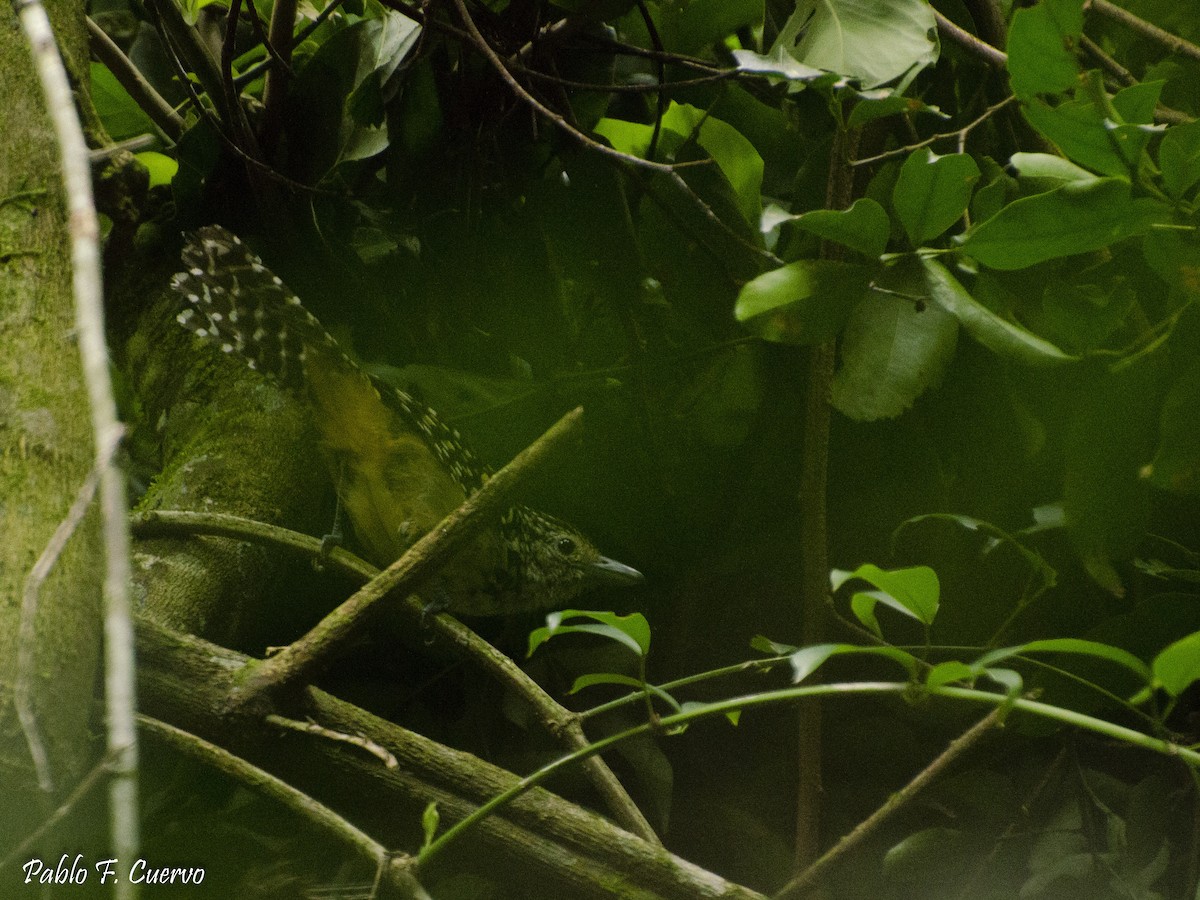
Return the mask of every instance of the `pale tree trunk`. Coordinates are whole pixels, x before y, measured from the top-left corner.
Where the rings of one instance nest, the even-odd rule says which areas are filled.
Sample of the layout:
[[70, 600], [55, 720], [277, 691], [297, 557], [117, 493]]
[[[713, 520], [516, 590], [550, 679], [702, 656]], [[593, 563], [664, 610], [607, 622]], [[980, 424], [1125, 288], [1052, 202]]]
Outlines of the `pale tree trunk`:
[[[97, 747], [88, 741], [100, 652], [100, 603], [103, 562], [95, 513], [86, 515], [38, 592], [32, 650], [25, 641], [37, 744], [45, 752], [44, 764], [36, 772], [27, 731], [19, 722], [14, 696], [19, 657], [21, 608], [29, 574], [86, 480], [93, 463], [91, 429], [79, 355], [73, 339], [73, 315], [68, 240], [56, 147], [29, 52], [10, 5], [4, 4], [0, 29], [0, 536], [0, 773], [0, 857], [31, 832], [97, 761]], [[47, 4], [72, 74], [87, 73], [87, 46], [80, 4], [61, 2]]]

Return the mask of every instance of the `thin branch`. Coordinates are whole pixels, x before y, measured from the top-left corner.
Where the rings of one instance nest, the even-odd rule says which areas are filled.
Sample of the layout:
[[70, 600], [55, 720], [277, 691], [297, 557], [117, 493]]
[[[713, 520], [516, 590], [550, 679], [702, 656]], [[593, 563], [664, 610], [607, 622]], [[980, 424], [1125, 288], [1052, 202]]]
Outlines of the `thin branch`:
[[[104, 597], [105, 689], [108, 751], [114, 772], [109, 788], [112, 852], [121, 860], [138, 858], [137, 737], [134, 721], [135, 693], [134, 641], [129, 592], [131, 572], [125, 479], [112, 457], [123, 432], [117, 416], [106, 345], [99, 247], [99, 226], [92, 193], [88, 151], [73, 99], [68, 77], [56, 47], [50, 22], [39, 0], [22, 0], [14, 5], [29, 43], [59, 145], [71, 243], [76, 335], [89, 402], [100, 497], [101, 528], [105, 559]], [[125, 880], [116, 886], [117, 898], [131, 897], [136, 889]]]
[[950, 766], [975, 745], [1000, 722], [1005, 711], [1003, 707], [997, 707], [957, 738], [927, 766], [902, 788], [890, 795], [886, 801], [810, 866], [775, 895], [774, 900], [795, 900], [804, 896], [839, 861], [871, 835], [946, 771]]
[[942, 37], [960, 45], [969, 52], [977, 56], [995, 68], [1003, 70], [1007, 64], [1007, 54], [981, 40], [977, 37], [954, 23], [936, 10], [934, 11], [939, 33]]
[[[265, 73], [280, 61], [278, 53], [269, 42], [269, 36], [263, 36], [265, 47], [269, 55], [267, 59], [261, 61], [249, 67], [236, 77], [235, 81], [239, 88], [243, 87]], [[342, 4], [345, 0], [332, 0], [320, 12], [297, 33], [292, 42], [293, 47], [300, 45], [312, 35]], [[256, 12], [255, 21], [259, 20]]]
[[1129, 86], [1138, 82], [1133, 74], [1105, 52], [1098, 44], [1086, 35], [1079, 35], [1079, 45], [1086, 53], [1097, 61], [1103, 69], [1123, 86]]
[[1160, 44], [1172, 52], [1200, 61], [1200, 46], [1190, 42], [1161, 28], [1106, 0], [1093, 0], [1084, 6], [1126, 26], [1143, 36]]
[[40, 591], [70, 539], [82, 521], [94, 497], [98, 482], [98, 470], [94, 467], [88, 474], [67, 514], [60, 522], [47, 545], [31, 569], [24, 585], [18, 635], [18, 655], [16, 681], [14, 688], [14, 704], [36, 773], [40, 789], [49, 796], [55, 792], [49, 757], [42, 739], [34, 705], [34, 688], [37, 646], [36, 621]]
[[113, 74], [138, 105], [172, 142], [179, 139], [186, 127], [185, 121], [165, 99], [158, 93], [121, 49], [99, 26], [91, 17], [86, 17], [91, 49], [96, 56]]
[[723, 70], [713, 75], [675, 81], [643, 83], [606, 84], [595, 82], [583, 82], [572, 80], [524, 66], [514, 66], [514, 70], [527, 77], [552, 82], [562, 87], [574, 90], [600, 93], [621, 94], [665, 93], [678, 89], [683, 89], [716, 83], [727, 79], [740, 77], [743, 73], [736, 69]]
[[396, 757], [384, 747], [362, 736], [344, 733], [327, 728], [311, 720], [303, 722], [270, 713], [264, 718], [267, 723], [283, 729], [311, 735], [332, 741], [345, 743], [359, 748], [378, 759], [388, 770], [400, 767]]
[[485, 57], [513, 92], [541, 115], [579, 143], [600, 154], [637, 168], [664, 173], [673, 173], [675, 166], [659, 163], [619, 151], [608, 145], [594, 139], [574, 127], [561, 115], [543, 104], [520, 84], [479, 30], [466, 7], [464, 0], [451, 0], [469, 35], [472, 43]]
[[1017, 100], [1015, 94], [1009, 96], [988, 107], [976, 118], [962, 128], [952, 131], [939, 133], [919, 142], [890, 150], [873, 156], [852, 160], [849, 164], [854, 167], [865, 165], [908, 154], [916, 150], [933, 144], [939, 141], [956, 138], [963, 142], [970, 132], [1003, 108]]
[[[662, 121], [667, 109], [667, 99], [662, 87], [666, 80], [666, 64], [661, 58], [656, 61], [656, 78], [660, 89], [657, 95], [656, 104], [656, 114], [652, 133], [647, 152], [647, 158], [654, 159], [657, 155], [657, 150], [662, 128]], [[638, 8], [654, 50], [660, 53], [664, 53], [665, 49], [657, 28], [644, 0], [637, 0]]]
[[263, 94], [262, 143], [269, 153], [274, 146], [282, 129], [284, 103], [286, 99], [286, 88], [291, 75], [290, 71], [297, 6], [297, 0], [274, 0], [268, 34], [268, 46], [273, 47], [281, 65], [272, 67], [267, 71]]

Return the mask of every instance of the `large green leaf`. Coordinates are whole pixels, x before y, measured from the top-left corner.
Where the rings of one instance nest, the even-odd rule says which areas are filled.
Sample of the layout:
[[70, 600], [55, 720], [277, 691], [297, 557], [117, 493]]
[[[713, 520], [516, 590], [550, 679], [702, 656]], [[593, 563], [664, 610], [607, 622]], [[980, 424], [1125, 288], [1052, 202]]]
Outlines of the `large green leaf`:
[[1012, 89], [1018, 96], [1027, 97], [1042, 93], [1059, 93], [1067, 90], [1077, 83], [1080, 68], [1072, 52], [1084, 25], [1080, 0], [1044, 0], [1035, 6], [1018, 9], [1014, 15], [1008, 38], [1008, 68]]
[[870, 421], [899, 416], [927, 389], [939, 383], [956, 350], [958, 325], [954, 318], [939, 306], [888, 294], [872, 294], [853, 308], [843, 336], [841, 350], [841, 365], [834, 377], [830, 401], [842, 413], [855, 420]]
[[[748, 223], [757, 227], [761, 216], [761, 201], [763, 161], [753, 144], [734, 127], [696, 107], [672, 102], [661, 120], [661, 151], [671, 155], [688, 141], [693, 141], [706, 151], [716, 164], [734, 192], [740, 211]], [[594, 131], [605, 138], [616, 149], [635, 156], [646, 157], [654, 131], [651, 125], [604, 117], [596, 125]]]
[[851, 602], [852, 609], [861, 622], [875, 633], [881, 634], [874, 612], [877, 603], [882, 603], [926, 625], [932, 625], [939, 609], [940, 585], [936, 572], [929, 567], [920, 566], [889, 570], [884, 570], [868, 562], [851, 571], [833, 569], [830, 575], [831, 589], [835, 591], [852, 579], [864, 579], [879, 590], [868, 592], [859, 592], [853, 595]]
[[1115, 178], [1103, 178], [1090, 182], [1070, 182], [1052, 191], [1017, 200], [1002, 209], [997, 215], [973, 228], [962, 238], [962, 249], [988, 267], [1004, 270], [1021, 269], [1047, 260], [1097, 250], [1145, 230], [1154, 220], [1169, 220], [1169, 210], [1155, 203], [1133, 202], [1128, 182]]
[[791, 344], [813, 344], [829, 339], [841, 331], [855, 306], [863, 298], [875, 268], [830, 260], [800, 260], [758, 276], [746, 284], [740, 292], [735, 307], [735, 317], [754, 333], [767, 340]]
[[797, 226], [818, 236], [841, 244], [870, 257], [879, 257], [886, 248], [890, 230], [890, 223], [886, 212], [880, 204], [868, 198], [859, 198], [846, 210], [815, 210], [792, 217], [791, 221]]
[[1029, 365], [1044, 365], [1059, 364], [1077, 359], [1066, 353], [1058, 347], [1016, 324], [1001, 317], [974, 299], [949, 271], [937, 259], [922, 259], [926, 286], [933, 301], [956, 318], [971, 336], [998, 355]]
[[1031, 99], [1022, 104], [1022, 112], [1029, 123], [1057, 146], [1068, 158], [1081, 165], [1106, 175], [1128, 179], [1131, 167], [1128, 159], [1118, 146], [1118, 134], [1106, 116], [1091, 99], [1067, 101], [1053, 107], [1037, 99]]
[[1194, 121], [1174, 126], [1167, 131], [1162, 140], [1158, 154], [1163, 184], [1169, 194], [1176, 198], [1181, 197], [1200, 181], [1200, 122]]
[[800, 0], [779, 34], [771, 52], [783, 51], [802, 64], [853, 78], [869, 89], [936, 63], [939, 51], [936, 22], [932, 8], [923, 0]]
[[108, 134], [115, 140], [122, 140], [145, 134], [157, 134], [157, 130], [149, 116], [142, 110], [106, 66], [94, 62], [90, 64], [91, 87], [91, 98]]
[[1200, 679], [1200, 632], [1196, 632], [1174, 642], [1157, 655], [1153, 661], [1152, 666], [1156, 682], [1172, 696], [1178, 696], [1193, 683]]
[[914, 246], [918, 246], [940, 235], [960, 219], [967, 208], [973, 186], [980, 176], [980, 170], [974, 160], [966, 154], [939, 156], [926, 147], [911, 153], [902, 167], [893, 192], [893, 206]]

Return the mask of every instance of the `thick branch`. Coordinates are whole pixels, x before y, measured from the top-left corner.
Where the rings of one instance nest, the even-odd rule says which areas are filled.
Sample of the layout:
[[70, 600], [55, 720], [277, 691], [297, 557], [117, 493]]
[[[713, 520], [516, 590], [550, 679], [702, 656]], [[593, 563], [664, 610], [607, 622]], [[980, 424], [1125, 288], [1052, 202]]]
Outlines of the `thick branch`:
[[[356, 747], [304, 735], [281, 735], [267, 723], [222, 713], [225, 700], [247, 659], [231, 650], [142, 621], [138, 631], [138, 653], [142, 661], [140, 693], [146, 713], [212, 742], [283, 778], [319, 801], [353, 812], [354, 825], [385, 847], [414, 849], [420, 844], [420, 813], [429, 802], [437, 802], [444, 823], [454, 823], [518, 781], [511, 773], [387, 722], [315, 688], [306, 689], [294, 716], [309, 716], [326, 727], [365, 738], [394, 754], [400, 765], [393, 770]], [[461, 872], [487, 858], [488, 876], [557, 887], [560, 896], [590, 900], [623, 896], [670, 900], [761, 900], [761, 895], [724, 880], [622, 830], [601, 817], [537, 787], [484, 822], [468, 838], [446, 853], [447, 865]]]
[[[407, 597], [405, 602], [396, 604], [396, 611], [414, 631], [423, 627], [429, 631], [432, 651], [443, 649], [453, 658], [474, 664], [513, 691], [527, 702], [543, 728], [570, 750], [579, 750], [589, 744], [579, 716], [561, 706], [509, 658], [449, 615], [433, 617], [422, 620], [423, 610], [420, 601]], [[135, 534], [142, 538], [201, 534], [255, 541], [297, 550], [317, 560], [322, 554], [322, 545], [318, 539], [286, 529], [230, 515], [176, 511], [149, 511], [139, 515], [132, 521]], [[659, 842], [655, 832], [605, 762], [599, 758], [589, 758], [582, 763], [585, 773], [616, 818], [626, 828], [649, 842]], [[362, 582], [368, 582], [378, 576], [379, 570], [340, 548], [335, 548], [324, 561], [328, 566]]]

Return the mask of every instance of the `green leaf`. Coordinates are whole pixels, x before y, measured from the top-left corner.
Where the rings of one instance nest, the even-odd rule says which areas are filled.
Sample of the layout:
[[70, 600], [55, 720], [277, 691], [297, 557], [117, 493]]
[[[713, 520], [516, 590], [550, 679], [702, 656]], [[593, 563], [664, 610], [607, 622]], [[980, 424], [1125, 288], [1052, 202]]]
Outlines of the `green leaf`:
[[1014, 670], [1002, 668], [989, 667], [982, 670], [982, 674], [1004, 688], [1010, 700], [1016, 698], [1020, 693], [1023, 687], [1023, 680], [1020, 674]]
[[149, 187], [153, 187], [170, 184], [178, 171], [179, 165], [176, 160], [163, 154], [150, 151], [145, 151], [134, 154], [135, 158], [148, 170], [150, 176]]
[[[568, 609], [548, 614], [546, 618], [547, 625], [530, 633], [528, 652], [529, 656], [542, 644], [556, 635], [575, 633], [588, 633], [598, 635], [624, 645], [643, 658], [648, 655], [650, 647], [650, 629], [646, 618], [638, 613], [622, 616], [606, 611], [589, 611]], [[580, 619], [593, 621], [599, 624], [567, 625], [566, 622]]]
[[943, 265], [937, 260], [926, 258], [921, 260], [925, 273], [926, 286], [934, 303], [956, 318], [971, 336], [998, 355], [1029, 365], [1041, 366], [1059, 364], [1076, 360], [1056, 346], [1014, 323], [1002, 318], [974, 299]]
[[671, 47], [674, 52], [695, 55], [707, 50], [714, 45], [722, 43], [726, 37], [744, 27], [762, 26], [764, 11], [764, 0], [691, 0], [681, 12], [675, 25]]
[[871, 421], [899, 416], [926, 390], [939, 383], [953, 357], [957, 344], [958, 325], [954, 318], [939, 306], [888, 294], [873, 294], [854, 306], [843, 334], [840, 366], [833, 379], [831, 402], [842, 413], [857, 421]]
[[1009, 163], [1021, 178], [1037, 178], [1050, 179], [1060, 182], [1090, 182], [1098, 179], [1095, 174], [1059, 156], [1043, 153], [1029, 153], [1019, 152], [1013, 154]]
[[925, 684], [930, 687], [936, 687], [955, 682], [972, 682], [980, 673], [978, 669], [960, 661], [952, 660], [935, 665], [926, 676]]
[[1151, 676], [1150, 668], [1141, 660], [1122, 648], [1094, 641], [1074, 638], [1060, 638], [1039, 640], [1016, 646], [1001, 648], [989, 652], [980, 657], [974, 664], [979, 667], [989, 667], [996, 663], [1019, 656], [1042, 653], [1057, 653], [1091, 657], [1101, 659], [1125, 668], [1141, 681], [1148, 682]]
[[878, 623], [874, 619], [874, 606], [881, 602], [927, 625], [933, 624], [939, 607], [940, 585], [935, 571], [925, 565], [885, 571], [870, 563], [861, 565], [853, 571], [835, 570], [831, 572], [831, 590], [836, 591], [849, 580], [858, 578], [867, 581], [880, 590], [873, 592], [861, 592], [852, 597], [852, 608], [866, 626], [879, 635]]
[[588, 687], [603, 684], [610, 684], [633, 688], [639, 691], [647, 691], [662, 700], [676, 712], [681, 711], [682, 707], [670, 694], [657, 686], [643, 682], [636, 678], [616, 673], [594, 673], [577, 677], [568, 693], [574, 694]]
[[779, 343], [798, 344], [818, 343], [840, 333], [855, 306], [867, 290], [874, 268], [829, 260], [800, 260], [758, 276], [746, 284], [739, 293], [734, 312], [736, 319], [761, 338]]
[[882, 871], [889, 884], [923, 884], [931, 868], [944, 863], [948, 853], [954, 854], [955, 858], [967, 858], [966, 839], [962, 832], [956, 829], [941, 827], [934, 827], [921, 830], [909, 835], [889, 849], [884, 856]]
[[789, 659], [792, 669], [792, 683], [800, 683], [838, 651], [839, 644], [822, 644], [802, 648], [795, 651]]
[[1112, 105], [1124, 124], [1153, 124], [1153, 118], [1165, 80], [1154, 81], [1145, 81], [1131, 85], [1120, 90], [1112, 98]]
[[818, 236], [841, 244], [870, 257], [878, 257], [885, 251], [890, 231], [890, 223], [886, 212], [880, 204], [868, 198], [857, 199], [847, 210], [815, 210], [791, 217], [795, 225]]
[[424, 836], [424, 841], [423, 846], [428, 847], [433, 842], [440, 824], [440, 815], [437, 802], [430, 802], [425, 808], [422, 815], [422, 828]]
[[757, 635], [750, 641], [750, 646], [757, 651], [772, 656], [784, 656], [794, 652], [798, 649], [795, 645], [784, 644], [773, 641], [762, 635]]
[[787, 54], [783, 46], [777, 46], [770, 55], [766, 55], [743, 49], [733, 51], [733, 56], [739, 71], [749, 74], [767, 76], [774, 84], [781, 80], [791, 82], [789, 90], [801, 89], [806, 83], [829, 79], [829, 73], [817, 68], [801, 64], [793, 57]]
[[802, 648], [794, 652], [790, 659], [793, 672], [793, 683], [800, 683], [831, 657], [837, 655], [857, 655], [880, 656], [897, 661], [910, 675], [916, 672], [918, 662], [912, 654], [898, 648], [885, 646], [870, 646], [866, 647], [848, 644], [821, 644]]
[[973, 186], [980, 176], [979, 168], [973, 159], [965, 154], [938, 156], [926, 147], [909, 155], [902, 167], [893, 192], [893, 205], [913, 245], [918, 246], [940, 235], [960, 219], [967, 208]]
[[834, 4], [827, 0], [799, 0], [791, 16], [780, 31], [772, 50], [772, 55], [781, 51], [802, 64], [853, 78], [868, 89], [932, 65], [937, 60], [939, 51], [936, 22], [932, 8], [923, 0], [840, 0]]
[[1118, 133], [1092, 99], [1065, 101], [1054, 108], [1039, 100], [1026, 100], [1022, 106], [1022, 113], [1030, 124], [1058, 147], [1071, 160], [1103, 174], [1129, 180], [1131, 167], [1130, 161], [1118, 146]]
[[1003, 270], [1021, 269], [1048, 260], [1097, 250], [1145, 230], [1157, 218], [1168, 218], [1166, 208], [1133, 203], [1128, 182], [1114, 178], [1101, 178], [1091, 182], [1070, 182], [1052, 191], [1017, 200], [1002, 209], [996, 216], [972, 228], [961, 240], [962, 250], [991, 268]]
[[1172, 696], [1177, 697], [1193, 683], [1200, 679], [1200, 632], [1194, 632], [1170, 645], [1158, 654], [1152, 662], [1152, 666], [1155, 682]]
[[1193, 121], [1171, 127], [1164, 134], [1158, 153], [1159, 165], [1161, 170], [1163, 185], [1171, 197], [1180, 198], [1200, 181], [1200, 121]]
[[[661, 152], [672, 155], [686, 142], [693, 141], [708, 153], [732, 188], [740, 211], [748, 223], [757, 227], [762, 214], [761, 195], [764, 164], [754, 145], [734, 127], [696, 107], [672, 102], [663, 117], [661, 126], [663, 135]], [[630, 122], [618, 119], [602, 118], [596, 124], [594, 132], [604, 138], [616, 149], [627, 154], [646, 158], [654, 130], [652, 125]]]
[[1014, 13], [1007, 41], [1008, 65], [1011, 88], [1021, 98], [1043, 93], [1061, 93], [1077, 84], [1079, 67], [1072, 50], [1077, 43], [1083, 27], [1082, 4], [1077, 0], [1044, 0], [1035, 6], [1019, 9]]
[[123, 140], [145, 134], [158, 134], [157, 129], [150, 118], [137, 104], [108, 68], [94, 61], [90, 66], [91, 94], [93, 103], [108, 134], [115, 140]]
[[1200, 362], [1194, 361], [1170, 387], [1161, 408], [1157, 453], [1142, 474], [1154, 486], [1171, 492], [1195, 496], [1200, 494], [1200, 430], [1197, 426], [1197, 414], [1200, 409]]
[[762, 213], [761, 200], [764, 165], [762, 158], [752, 143], [731, 125], [694, 106], [672, 102], [662, 120], [662, 127], [675, 133], [685, 140], [695, 140], [715, 162], [729, 183], [738, 199], [740, 210], [748, 223], [757, 226]]

